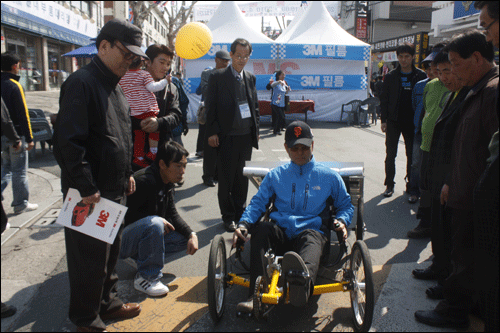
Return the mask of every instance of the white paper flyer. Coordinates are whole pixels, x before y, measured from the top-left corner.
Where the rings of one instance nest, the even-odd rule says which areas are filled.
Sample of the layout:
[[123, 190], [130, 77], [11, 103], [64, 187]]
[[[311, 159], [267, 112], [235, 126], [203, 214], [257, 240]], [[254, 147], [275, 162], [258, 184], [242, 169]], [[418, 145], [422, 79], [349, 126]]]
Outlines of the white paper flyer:
[[70, 188], [64, 202], [60, 213], [56, 221], [56, 223], [98, 239], [108, 243], [112, 245], [128, 208], [102, 197], [97, 204], [86, 205], [82, 202], [82, 198], [77, 190]]

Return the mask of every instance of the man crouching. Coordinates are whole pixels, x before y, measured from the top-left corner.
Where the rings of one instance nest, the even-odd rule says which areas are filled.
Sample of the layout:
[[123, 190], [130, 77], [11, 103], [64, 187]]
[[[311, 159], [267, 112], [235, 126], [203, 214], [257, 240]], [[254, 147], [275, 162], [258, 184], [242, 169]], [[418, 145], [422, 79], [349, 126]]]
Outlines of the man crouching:
[[170, 289], [160, 281], [162, 274], [161, 270], [164, 265], [164, 259], [166, 255], [187, 249], [187, 254], [193, 255], [198, 249], [198, 240], [196, 234], [177, 212], [174, 201], [174, 190], [175, 184], [181, 181], [187, 164], [188, 151], [176, 142], [170, 141], [158, 146], [157, 157], [152, 165], [138, 171], [134, 175], [136, 186], [136, 192], [127, 199], [128, 210], [125, 219], [125, 228], [123, 232], [120, 256], [121, 260], [130, 257], [137, 261], [138, 271], [134, 281], [134, 288], [151, 296], [165, 296]]

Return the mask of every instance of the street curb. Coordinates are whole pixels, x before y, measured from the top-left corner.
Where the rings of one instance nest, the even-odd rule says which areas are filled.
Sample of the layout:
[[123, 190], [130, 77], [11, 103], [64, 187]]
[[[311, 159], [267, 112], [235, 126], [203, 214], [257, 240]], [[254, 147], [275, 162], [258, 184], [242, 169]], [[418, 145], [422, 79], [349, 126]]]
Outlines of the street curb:
[[24, 222], [17, 226], [11, 225], [10, 229], [4, 232], [1, 237], [1, 244], [2, 246], [17, 233], [20, 229], [31, 226], [34, 223], [51, 209], [53, 205], [62, 199], [62, 194], [61, 189], [60, 178], [50, 173], [40, 169], [29, 168], [27, 172], [35, 175], [43, 179], [49, 183], [52, 189], [51, 194], [43, 201], [39, 204], [39, 208], [35, 211], [29, 212], [22, 214], [27, 218]]

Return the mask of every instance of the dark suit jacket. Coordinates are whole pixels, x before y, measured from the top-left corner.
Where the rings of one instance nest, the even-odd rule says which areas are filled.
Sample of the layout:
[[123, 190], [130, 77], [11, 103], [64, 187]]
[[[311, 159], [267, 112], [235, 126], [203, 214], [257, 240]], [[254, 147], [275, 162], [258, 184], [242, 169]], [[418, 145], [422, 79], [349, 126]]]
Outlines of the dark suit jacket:
[[[235, 113], [239, 111], [236, 95], [236, 89], [231, 67], [229, 66], [225, 69], [216, 70], [209, 76], [208, 86], [205, 103], [207, 110], [206, 135], [208, 137], [217, 134], [221, 140], [231, 131], [233, 125]], [[260, 119], [257, 92], [255, 87], [256, 77], [248, 71], [243, 70], [246, 89], [247, 100], [250, 108], [253, 124], [251, 133], [252, 139], [252, 146], [258, 149], [259, 123]]]

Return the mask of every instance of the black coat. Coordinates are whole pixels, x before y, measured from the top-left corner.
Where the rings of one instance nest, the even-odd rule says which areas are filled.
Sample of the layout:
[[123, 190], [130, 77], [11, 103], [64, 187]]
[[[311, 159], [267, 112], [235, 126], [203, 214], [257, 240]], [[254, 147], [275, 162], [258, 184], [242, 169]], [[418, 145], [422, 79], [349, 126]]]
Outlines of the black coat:
[[24, 136], [27, 143], [33, 142], [33, 135], [31, 130], [29, 113], [23, 89], [19, 82], [20, 76], [7, 72], [1, 72], [1, 95], [9, 113], [11, 119], [16, 131], [19, 136]]
[[446, 179], [450, 176], [452, 168], [451, 161], [451, 155], [454, 137], [461, 115], [463, 103], [470, 89], [464, 86], [453, 101], [454, 92], [449, 95], [442, 113], [436, 122], [433, 133], [429, 155], [427, 173], [426, 178], [426, 182], [430, 191], [434, 197], [439, 197]]
[[[382, 92], [379, 97], [381, 110], [381, 122], [386, 124], [387, 120], [394, 121], [398, 121], [398, 115], [400, 99], [402, 89], [401, 80], [401, 68], [399, 65], [397, 68], [388, 73], [385, 77], [383, 85]], [[413, 66], [412, 73], [410, 77], [410, 81], [413, 89], [417, 82], [428, 77], [424, 71]], [[412, 112], [414, 110], [408, 110]]]
[[15, 146], [21, 141], [21, 140], [16, 131], [12, 121], [10, 117], [9, 111], [6, 106], [4, 102], [3, 98], [1, 98], [1, 126], [2, 136], [6, 136], [9, 141]]
[[[232, 129], [235, 115], [239, 108], [237, 101], [235, 84], [231, 66], [228, 66], [226, 69], [216, 70], [210, 75], [205, 103], [207, 110], [206, 135], [208, 137], [217, 134], [221, 139], [229, 133]], [[251, 131], [252, 141], [252, 146], [258, 149], [258, 141], [260, 117], [257, 93], [255, 85], [256, 81], [256, 77], [249, 72], [244, 70], [244, 76], [248, 105], [249, 103], [253, 123]]]
[[59, 103], [60, 108], [54, 128], [53, 139], [54, 145], [53, 149], [55, 157], [61, 169], [61, 178], [62, 190], [65, 195], [70, 187], [77, 189], [82, 197], [93, 195], [99, 190], [102, 197], [116, 201], [122, 199], [126, 191], [130, 177], [132, 173], [131, 164], [133, 149], [130, 115], [130, 107], [121, 88], [118, 84], [119, 78], [106, 67], [99, 57], [95, 56], [92, 62], [69, 76], [61, 87]]

